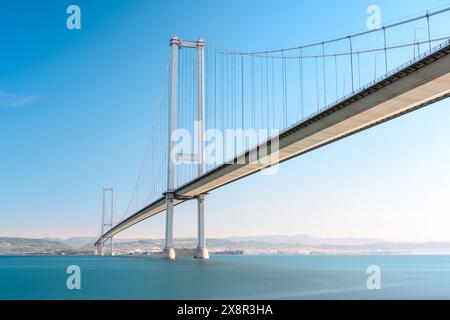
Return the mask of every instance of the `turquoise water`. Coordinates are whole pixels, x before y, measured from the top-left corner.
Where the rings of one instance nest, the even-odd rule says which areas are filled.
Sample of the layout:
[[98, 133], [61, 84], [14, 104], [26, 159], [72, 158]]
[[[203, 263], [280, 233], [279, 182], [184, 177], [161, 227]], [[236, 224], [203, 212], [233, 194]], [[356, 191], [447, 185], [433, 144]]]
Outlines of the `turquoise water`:
[[[106, 257], [78, 256], [0, 256], [0, 299], [450, 299], [450, 256], [371, 256], [214, 256], [208, 261], [201, 261], [188, 258], [182, 258], [175, 261], [169, 261], [154, 257]], [[66, 286], [67, 275], [66, 268], [70, 265], [78, 265], [81, 269], [81, 290], [68, 290]], [[366, 286], [367, 275], [366, 270], [369, 265], [378, 265], [381, 269], [381, 290], [368, 290]]]

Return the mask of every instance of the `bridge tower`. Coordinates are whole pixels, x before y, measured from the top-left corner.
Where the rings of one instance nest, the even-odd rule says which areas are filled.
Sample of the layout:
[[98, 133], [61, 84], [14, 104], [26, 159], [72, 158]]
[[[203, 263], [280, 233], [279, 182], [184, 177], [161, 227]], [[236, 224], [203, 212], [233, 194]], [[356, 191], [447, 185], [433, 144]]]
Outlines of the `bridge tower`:
[[176, 256], [173, 244], [173, 219], [174, 197], [174, 163], [171, 158], [171, 151], [173, 150], [175, 143], [172, 139], [172, 135], [176, 128], [177, 87], [178, 73], [178, 55], [181, 42], [175, 35], [170, 41], [171, 51], [171, 73], [169, 106], [168, 123], [169, 130], [168, 139], [168, 159], [167, 190], [165, 194], [166, 210], [165, 241], [163, 252], [163, 257], [169, 259], [175, 259]]
[[[204, 118], [205, 112], [205, 94], [204, 87], [205, 83], [204, 78], [204, 40], [200, 38], [196, 41], [197, 61], [198, 89], [198, 117], [197, 122], [198, 126], [197, 131], [197, 152], [198, 172], [198, 176], [204, 175], [205, 170], [205, 165], [203, 147], [203, 139], [205, 128]], [[204, 231], [204, 203], [205, 195], [203, 194], [197, 196], [198, 224], [197, 247], [196, 258], [203, 259], [209, 259], [209, 254], [206, 245]]]
[[[197, 149], [198, 176], [202, 175], [205, 170], [203, 148], [203, 137], [205, 128], [204, 121], [205, 106], [204, 103], [205, 98], [204, 73], [204, 51], [205, 41], [201, 38], [194, 42], [181, 40], [175, 36], [170, 40], [171, 52], [171, 71], [168, 126], [169, 124], [168, 145], [168, 160], [167, 191], [165, 192], [166, 210], [165, 241], [163, 252], [163, 257], [169, 259], [175, 259], [176, 255], [173, 243], [173, 222], [174, 200], [177, 196], [174, 192], [174, 174], [175, 168], [171, 153], [175, 145], [175, 141], [172, 140], [172, 135], [176, 129], [176, 116], [178, 82], [178, 56], [180, 48], [191, 48], [196, 49], [197, 57], [198, 106]], [[204, 227], [204, 201], [205, 195], [197, 195], [198, 217], [198, 236], [196, 258], [208, 259], [209, 255], [205, 244]]]
[[[103, 235], [105, 231], [105, 227], [113, 228], [115, 197], [114, 188], [111, 187], [107, 188], [106, 187], [102, 189], [103, 193], [102, 211], [101, 234]], [[95, 250], [95, 255], [104, 255], [104, 242], [100, 242], [97, 246]], [[113, 238], [111, 237], [109, 245], [110, 247], [109, 249], [110, 255], [113, 255]], [[108, 205], [107, 203], [108, 193], [110, 193], [110, 204], [109, 217], [107, 213], [108, 211]], [[109, 221], [107, 219], [109, 218]]]

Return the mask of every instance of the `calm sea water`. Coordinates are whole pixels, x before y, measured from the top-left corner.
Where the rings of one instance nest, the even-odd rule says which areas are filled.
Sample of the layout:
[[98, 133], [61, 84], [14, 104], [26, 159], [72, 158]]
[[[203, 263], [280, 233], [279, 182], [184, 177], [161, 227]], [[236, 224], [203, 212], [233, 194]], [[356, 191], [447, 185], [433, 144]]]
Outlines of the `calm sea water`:
[[[155, 257], [29, 256], [0, 256], [0, 299], [450, 299], [450, 256], [374, 256], [214, 256], [208, 261], [201, 261], [188, 258], [181, 258], [175, 261], [168, 261]], [[70, 265], [78, 265], [81, 269], [81, 290], [68, 290], [66, 286], [67, 275], [66, 268]], [[381, 269], [381, 290], [368, 290], [366, 286], [367, 275], [366, 270], [369, 265], [378, 265]]]

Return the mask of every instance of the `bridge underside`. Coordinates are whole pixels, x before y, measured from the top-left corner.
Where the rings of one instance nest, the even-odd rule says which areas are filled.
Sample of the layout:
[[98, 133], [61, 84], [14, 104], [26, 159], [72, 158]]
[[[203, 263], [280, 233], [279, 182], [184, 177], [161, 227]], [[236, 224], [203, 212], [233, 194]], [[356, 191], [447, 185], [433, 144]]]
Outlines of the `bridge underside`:
[[[371, 127], [382, 123], [450, 96], [450, 41], [438, 50], [422, 59], [403, 68], [374, 84], [339, 102], [318, 114], [287, 129], [279, 134], [278, 162], [282, 162]], [[210, 191], [259, 171], [270, 165], [270, 154], [266, 159], [262, 158], [249, 163], [249, 159], [258, 159], [251, 156], [258, 153], [258, 147], [255, 148], [235, 158], [233, 163], [223, 164], [175, 190], [175, 193], [181, 197], [175, 200], [176, 205], [200, 194]], [[165, 210], [165, 197], [163, 196], [151, 204], [127, 218], [103, 235], [96, 243], [103, 242], [118, 233], [137, 223]]]

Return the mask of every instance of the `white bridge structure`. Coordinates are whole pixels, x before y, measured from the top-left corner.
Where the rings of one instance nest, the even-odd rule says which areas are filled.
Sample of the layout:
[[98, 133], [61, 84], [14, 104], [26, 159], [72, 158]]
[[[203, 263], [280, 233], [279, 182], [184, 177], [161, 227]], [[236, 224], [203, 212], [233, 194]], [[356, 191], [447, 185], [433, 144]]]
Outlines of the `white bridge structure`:
[[[205, 237], [205, 213], [204, 204], [206, 195], [215, 189], [326, 145], [446, 98], [450, 96], [450, 7], [378, 28], [330, 40], [280, 49], [248, 52], [228, 50], [210, 46], [201, 38], [196, 41], [187, 41], [174, 37], [170, 41], [171, 52], [161, 95], [156, 106], [146, 152], [131, 199], [121, 220], [104, 230], [102, 220], [102, 232], [95, 244], [97, 253], [103, 253], [104, 244], [120, 232], [163, 211], [166, 215], [163, 257], [174, 260], [176, 256], [173, 240], [174, 207], [186, 201], [196, 200], [198, 213], [197, 258], [209, 258]], [[195, 132], [195, 138], [179, 143], [187, 137], [178, 133], [180, 128], [185, 133]], [[234, 133], [232, 141], [223, 142], [227, 129]], [[243, 139], [236, 141], [237, 133], [243, 133]], [[267, 134], [255, 137], [262, 130], [266, 130]]]

